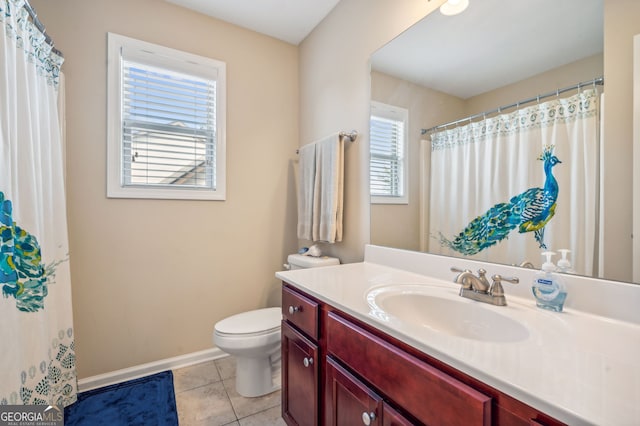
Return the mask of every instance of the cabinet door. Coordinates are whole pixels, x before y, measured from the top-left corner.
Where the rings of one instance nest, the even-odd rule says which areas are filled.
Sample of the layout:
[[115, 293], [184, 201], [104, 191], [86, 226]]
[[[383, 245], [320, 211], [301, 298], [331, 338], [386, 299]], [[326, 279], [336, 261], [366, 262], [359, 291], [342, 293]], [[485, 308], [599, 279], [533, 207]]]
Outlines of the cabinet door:
[[283, 320], [282, 330], [282, 417], [289, 426], [299, 425], [304, 426], [318, 426], [318, 346], [290, 326], [287, 322]]
[[329, 357], [326, 357], [326, 379], [325, 418], [327, 426], [351, 426], [358, 425], [377, 426], [381, 425], [380, 418], [382, 411], [382, 400], [378, 395]]

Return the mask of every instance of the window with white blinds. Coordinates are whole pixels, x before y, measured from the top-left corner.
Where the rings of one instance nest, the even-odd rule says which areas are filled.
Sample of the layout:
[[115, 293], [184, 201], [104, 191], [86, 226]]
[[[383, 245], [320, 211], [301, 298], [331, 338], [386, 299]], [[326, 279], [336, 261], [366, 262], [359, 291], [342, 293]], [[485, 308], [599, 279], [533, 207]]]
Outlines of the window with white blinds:
[[109, 33], [109, 91], [110, 135], [108, 193], [111, 197], [200, 199], [225, 200], [224, 127], [224, 114], [225, 66], [222, 62], [185, 53]]
[[408, 202], [406, 183], [407, 178], [406, 155], [406, 130], [408, 118], [408, 110], [376, 102], [372, 102], [372, 112], [370, 120], [370, 194], [372, 203], [404, 203]]

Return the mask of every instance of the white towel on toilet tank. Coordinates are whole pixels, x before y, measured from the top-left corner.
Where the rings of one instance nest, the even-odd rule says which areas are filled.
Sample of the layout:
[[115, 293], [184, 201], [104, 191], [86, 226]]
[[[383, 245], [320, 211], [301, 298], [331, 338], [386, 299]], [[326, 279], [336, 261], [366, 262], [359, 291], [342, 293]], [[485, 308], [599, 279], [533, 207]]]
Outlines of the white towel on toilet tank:
[[338, 133], [315, 143], [316, 149], [316, 159], [312, 230], [312, 240], [333, 243], [342, 241], [344, 161], [344, 142]]
[[298, 205], [298, 216], [297, 235], [299, 239], [312, 240], [313, 210], [314, 196], [316, 169], [316, 149], [315, 144], [307, 144], [299, 149], [299, 166]]

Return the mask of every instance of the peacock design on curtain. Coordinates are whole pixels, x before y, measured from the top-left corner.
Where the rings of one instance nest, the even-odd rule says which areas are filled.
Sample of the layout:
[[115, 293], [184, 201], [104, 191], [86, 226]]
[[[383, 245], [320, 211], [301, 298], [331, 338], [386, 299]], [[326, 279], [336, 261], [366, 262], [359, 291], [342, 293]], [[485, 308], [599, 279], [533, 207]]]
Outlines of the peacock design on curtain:
[[0, 191], [0, 284], [2, 284], [2, 294], [6, 299], [10, 296], [15, 297], [17, 309], [27, 312], [34, 312], [44, 307], [44, 299], [47, 295], [47, 274], [41, 258], [41, 249], [36, 237], [20, 227], [12, 220], [12, 205], [10, 200], [6, 199], [4, 193]]
[[452, 240], [447, 239], [442, 233], [439, 234], [440, 244], [465, 255], [474, 255], [506, 238], [516, 227], [520, 233], [532, 232], [540, 248], [547, 249], [544, 240], [544, 232], [546, 224], [551, 220], [555, 213], [559, 189], [558, 183], [552, 172], [553, 167], [562, 162], [553, 153], [553, 146], [546, 146], [538, 160], [543, 161], [545, 180], [543, 187], [533, 187], [513, 197], [509, 201], [496, 204], [483, 214], [472, 220], [462, 232]]

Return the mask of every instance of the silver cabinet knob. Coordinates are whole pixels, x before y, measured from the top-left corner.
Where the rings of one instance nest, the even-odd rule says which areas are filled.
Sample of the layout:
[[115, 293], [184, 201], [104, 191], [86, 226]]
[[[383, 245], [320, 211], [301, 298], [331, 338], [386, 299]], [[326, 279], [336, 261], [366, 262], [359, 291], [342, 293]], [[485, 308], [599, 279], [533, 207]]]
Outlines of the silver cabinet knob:
[[288, 308], [289, 314], [293, 315], [295, 313], [300, 311], [300, 307], [296, 306], [289, 306], [289, 310]]
[[313, 358], [311, 357], [306, 357], [303, 359], [303, 363], [305, 367], [308, 367], [312, 365], [313, 363]]
[[376, 416], [374, 412], [363, 412], [362, 415], [362, 420], [365, 425], [369, 426], [374, 419], [375, 421]]

